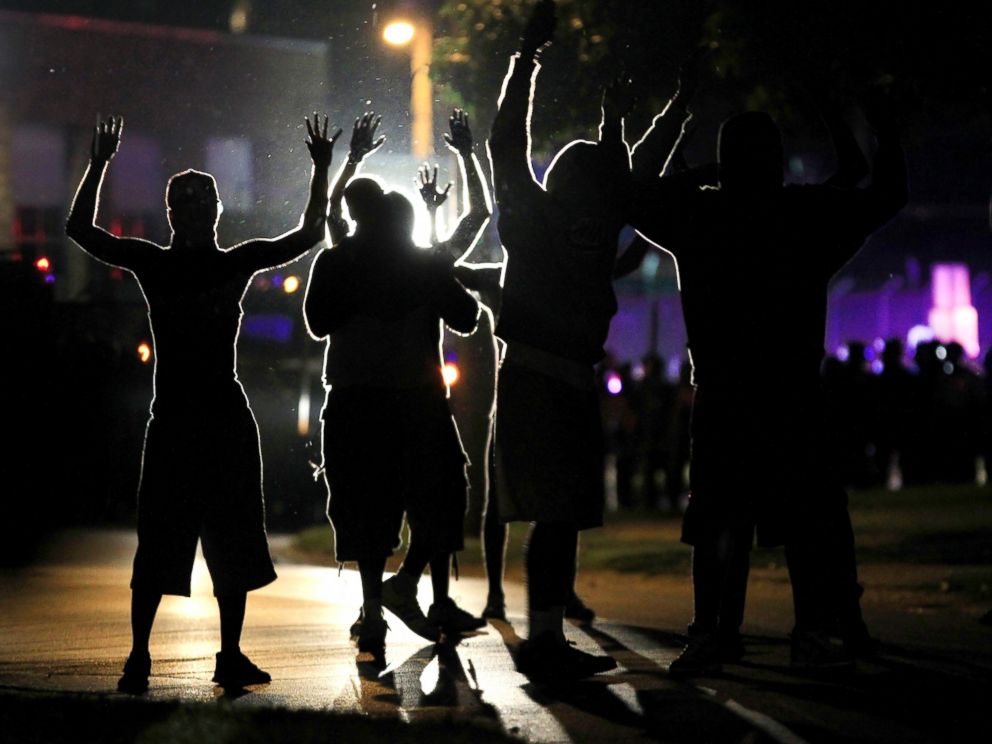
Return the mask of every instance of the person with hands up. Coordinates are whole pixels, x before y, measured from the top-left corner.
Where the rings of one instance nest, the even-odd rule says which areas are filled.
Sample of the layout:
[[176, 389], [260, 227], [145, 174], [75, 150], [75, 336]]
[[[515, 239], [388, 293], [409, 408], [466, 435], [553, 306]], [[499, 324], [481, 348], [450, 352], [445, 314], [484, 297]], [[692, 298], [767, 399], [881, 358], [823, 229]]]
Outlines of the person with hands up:
[[[383, 143], [374, 136], [379, 119], [368, 113], [355, 122], [350, 160], [337, 178], [332, 198], [332, 215], [342, 194], [356, 227], [314, 260], [304, 303], [306, 324], [314, 339], [328, 339], [324, 370], [327, 395], [322, 414], [323, 473], [328, 491], [328, 515], [335, 533], [335, 554], [338, 562], [357, 561], [363, 589], [363, 607], [353, 628], [359, 651], [384, 664], [387, 625], [382, 610], [388, 609], [414, 632], [432, 642], [481, 624], [456, 607], [447, 594], [449, 557], [463, 547], [463, 523], [467, 500], [466, 459], [448, 404], [440, 347], [442, 324], [461, 334], [475, 329], [479, 305], [456, 280], [450, 256], [418, 249], [413, 240], [414, 206], [401, 193], [384, 192], [376, 180], [359, 177], [346, 182], [363, 158]], [[399, 535], [404, 513], [410, 526], [411, 543], [397, 574], [383, 581], [386, 559], [400, 544]], [[431, 561], [435, 596], [429, 617], [416, 599], [419, 579]], [[475, 621], [468, 628], [460, 623], [466, 617]]]
[[133, 273], [145, 297], [154, 341], [154, 393], [144, 446], [138, 498], [138, 545], [131, 582], [132, 648], [117, 689], [134, 694], [147, 690], [151, 663], [147, 644], [162, 594], [190, 595], [190, 577], [198, 540], [202, 545], [220, 612], [221, 650], [217, 655], [214, 681], [230, 690], [271, 680], [240, 651], [240, 639], [247, 593], [276, 579], [269, 553], [264, 523], [261, 452], [257, 425], [237, 375], [236, 344], [242, 312], [241, 301], [254, 273], [297, 259], [324, 238], [329, 167], [336, 135], [329, 137], [327, 119], [306, 120], [308, 148], [313, 165], [308, 201], [299, 225], [278, 238], [251, 240], [227, 249], [219, 247], [215, 230], [223, 207], [212, 175], [190, 169], [171, 177], [165, 194], [172, 237], [167, 247], [137, 238], [115, 236], [97, 225], [98, 198], [104, 175], [120, 144], [124, 119], [112, 116], [94, 129], [90, 163], [79, 186], [66, 225], [67, 235], [95, 259]]

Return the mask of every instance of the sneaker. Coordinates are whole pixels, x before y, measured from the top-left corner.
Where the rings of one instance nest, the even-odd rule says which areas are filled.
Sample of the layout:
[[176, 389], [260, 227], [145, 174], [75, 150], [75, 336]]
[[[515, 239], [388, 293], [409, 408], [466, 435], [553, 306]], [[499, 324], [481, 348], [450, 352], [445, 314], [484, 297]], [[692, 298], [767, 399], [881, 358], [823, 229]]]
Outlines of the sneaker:
[[383, 582], [382, 589], [382, 605], [396, 616], [411, 630], [425, 639], [436, 642], [440, 639], [440, 629], [425, 616], [417, 600], [417, 582], [400, 572]]
[[136, 654], [132, 652], [127, 659], [123, 668], [123, 673], [117, 684], [118, 691], [129, 694], [141, 694], [147, 692], [151, 661], [148, 653]]
[[487, 619], [499, 620], [505, 622], [507, 621], [504, 596], [501, 594], [497, 595], [489, 594], [486, 605], [482, 613], [482, 618]]
[[844, 647], [831, 641], [827, 635], [818, 631], [806, 631], [794, 629], [791, 634], [790, 666], [795, 669], [814, 670], [850, 667], [855, 663]]
[[518, 671], [533, 681], [544, 682], [560, 682], [576, 680], [615, 669], [618, 663], [610, 656], [597, 656], [580, 651], [568, 642], [563, 642], [550, 633], [545, 633], [537, 638], [523, 641], [516, 652], [516, 663]]
[[452, 635], [473, 631], [486, 625], [485, 619], [473, 616], [468, 612], [458, 607], [452, 599], [448, 597], [431, 605], [427, 615], [427, 619], [446, 633]]
[[714, 631], [694, 631], [690, 629], [688, 642], [681, 652], [671, 663], [669, 669], [669, 675], [678, 677], [710, 675], [721, 671], [721, 665], [720, 642], [718, 633]]
[[356, 638], [360, 636], [364, 618], [364, 609], [360, 608], [357, 618], [350, 627], [349, 632], [352, 639]]
[[225, 688], [239, 688], [251, 685], [271, 683], [271, 676], [253, 663], [241, 652], [222, 652], [216, 653], [216, 660], [215, 673], [212, 679], [218, 685]]
[[378, 616], [365, 618], [362, 614], [359, 632], [356, 634], [358, 638], [357, 643], [359, 652], [372, 654], [377, 659], [384, 659], [385, 647], [385, 639], [388, 625], [380, 612]]
[[590, 608], [573, 592], [566, 601], [564, 609], [564, 617], [585, 624], [591, 624], [595, 617], [595, 612]]

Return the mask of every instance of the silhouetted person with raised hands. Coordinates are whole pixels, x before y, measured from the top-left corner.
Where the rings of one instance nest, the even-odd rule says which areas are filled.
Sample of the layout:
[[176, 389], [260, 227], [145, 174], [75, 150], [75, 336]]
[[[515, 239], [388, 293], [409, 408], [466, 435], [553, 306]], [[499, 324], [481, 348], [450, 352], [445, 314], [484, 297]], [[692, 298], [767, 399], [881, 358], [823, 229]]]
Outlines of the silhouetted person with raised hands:
[[517, 652], [517, 667], [534, 680], [576, 679], [614, 668], [615, 660], [583, 653], [567, 644], [563, 631], [564, 607], [573, 589], [579, 530], [602, 525], [604, 501], [604, 444], [593, 367], [602, 357], [610, 320], [618, 308], [611, 279], [619, 234], [625, 223], [629, 194], [629, 154], [622, 136], [622, 112], [617, 89], [607, 91], [599, 142], [575, 141], [559, 152], [548, 169], [543, 187], [535, 179], [531, 168], [529, 122], [539, 51], [551, 42], [556, 24], [554, 2], [537, 2], [523, 36], [521, 50], [511, 61], [489, 143], [501, 240], [508, 255], [497, 334], [507, 345], [498, 383], [496, 438], [497, 482], [502, 520], [532, 522], [525, 560], [528, 596], [529, 635]]
[[91, 161], [75, 197], [67, 224], [67, 234], [96, 259], [133, 272], [145, 296], [154, 340], [154, 397], [145, 440], [138, 500], [138, 547], [131, 581], [133, 646], [117, 688], [135, 694], [147, 690], [150, 667], [148, 640], [162, 594], [188, 595], [197, 543], [200, 539], [220, 611], [221, 651], [217, 654], [214, 681], [227, 688], [269, 682], [271, 677], [242, 654], [239, 646], [247, 593], [275, 580], [265, 532], [261, 458], [258, 429], [236, 371], [236, 340], [242, 315], [241, 300], [254, 273], [297, 259], [324, 238], [327, 203], [327, 175], [336, 134], [328, 139], [326, 116], [322, 128], [316, 118], [308, 122], [308, 147], [313, 163], [309, 199], [299, 227], [277, 238], [252, 240], [224, 250], [217, 244], [216, 227], [222, 208], [214, 178], [192, 169], [171, 177], [165, 194], [173, 236], [167, 248], [139, 239], [114, 236], [95, 224], [99, 191], [107, 166], [119, 147], [123, 121], [114, 117], [98, 125], [94, 133]]
[[[879, 128], [871, 183], [863, 189], [822, 186], [783, 186], [783, 148], [778, 128], [766, 113], [751, 112], [733, 116], [722, 125], [719, 138], [719, 188], [702, 188], [673, 176], [658, 178], [659, 162], [633, 163], [639, 182], [632, 223], [647, 237], [673, 254], [677, 261], [695, 385], [692, 433], [691, 497], [683, 526], [683, 540], [693, 546], [694, 617], [688, 646], [670, 668], [673, 673], [706, 673], [743, 653], [740, 637], [747, 560], [756, 524], [759, 545], [785, 544], [794, 594], [796, 622], [792, 637], [792, 663], [798, 667], [824, 667], [847, 661], [825, 635], [832, 612], [841, 614], [841, 632], [849, 652], [869, 650], [871, 640], [861, 619], [853, 539], [844, 492], [824, 460], [819, 370], [823, 352], [828, 281], [870, 234], [891, 219], [906, 202], [906, 174], [901, 150], [889, 127]], [[773, 333], [783, 362], [775, 375], [753, 364], [753, 344]]]
[[[324, 376], [329, 389], [322, 414], [324, 470], [329, 493], [328, 513], [334, 528], [337, 561], [357, 560], [363, 588], [363, 609], [357, 647], [384, 662], [386, 624], [381, 610], [389, 609], [420, 636], [433, 641], [440, 640], [439, 626], [425, 616], [417, 601], [417, 582], [433, 556], [447, 556], [461, 549], [467, 484], [465, 456], [447, 402], [447, 389], [441, 373], [441, 322], [457, 332], [472, 332], [478, 313], [477, 303], [454, 278], [451, 258], [417, 248], [412, 239], [414, 207], [401, 193], [382, 193], [373, 180], [358, 178], [342, 190], [357, 228], [314, 261], [304, 306], [308, 327], [315, 338], [328, 338]], [[399, 531], [405, 511], [410, 528], [411, 544], [398, 574], [382, 582], [386, 559], [399, 544]], [[364, 118], [355, 129], [349, 161], [358, 162], [372, 149], [368, 118]]]

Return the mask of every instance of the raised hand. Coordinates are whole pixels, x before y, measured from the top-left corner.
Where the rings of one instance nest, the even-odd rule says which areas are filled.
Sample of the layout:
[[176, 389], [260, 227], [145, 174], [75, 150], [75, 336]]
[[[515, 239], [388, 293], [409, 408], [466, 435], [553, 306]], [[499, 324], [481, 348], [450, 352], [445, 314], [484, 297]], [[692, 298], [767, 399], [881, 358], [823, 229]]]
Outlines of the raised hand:
[[327, 135], [328, 129], [328, 117], [324, 115], [323, 127], [320, 126], [320, 115], [315, 111], [313, 124], [307, 116], [305, 120], [308, 133], [306, 144], [315, 167], [327, 169], [331, 163], [334, 144], [343, 130], [338, 129], [329, 139]]
[[446, 133], [442, 135], [448, 147], [457, 153], [465, 157], [471, 156], [473, 145], [473, 137], [469, 126], [467, 113], [460, 109], [455, 108], [449, 118], [450, 134]]
[[123, 118], [119, 116], [115, 117], [111, 116], [105, 121], [98, 121], [94, 129], [91, 151], [92, 160], [100, 162], [107, 162], [113, 158], [119, 148], [123, 123]]
[[531, 56], [541, 50], [552, 42], [557, 23], [556, 12], [556, 5], [554, 0], [539, 0], [533, 9], [521, 39], [521, 52], [526, 56]]
[[446, 201], [451, 185], [450, 181], [446, 186], [443, 192], [437, 189], [437, 183], [438, 167], [435, 165], [432, 172], [428, 165], [424, 164], [419, 171], [420, 194], [429, 212], [433, 213]]
[[381, 136], [376, 140], [375, 134], [382, 117], [376, 115], [372, 112], [366, 112], [360, 118], [356, 118], [351, 139], [349, 161], [359, 163], [366, 157], [379, 148], [385, 142], [385, 136]]

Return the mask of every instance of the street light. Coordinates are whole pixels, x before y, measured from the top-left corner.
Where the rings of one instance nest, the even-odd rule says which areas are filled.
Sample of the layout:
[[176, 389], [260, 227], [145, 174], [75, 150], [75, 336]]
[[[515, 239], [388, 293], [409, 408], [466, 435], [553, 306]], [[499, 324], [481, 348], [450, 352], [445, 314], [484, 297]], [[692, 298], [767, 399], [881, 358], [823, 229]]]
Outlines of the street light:
[[384, 3], [376, 12], [383, 22], [382, 39], [392, 47], [410, 47], [411, 93], [410, 104], [411, 120], [411, 153], [419, 160], [433, 155], [433, 93], [429, 73], [432, 54], [433, 30], [429, 15], [412, 2]]

